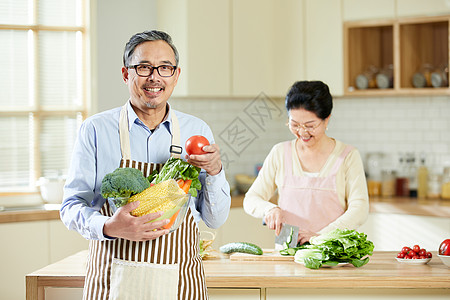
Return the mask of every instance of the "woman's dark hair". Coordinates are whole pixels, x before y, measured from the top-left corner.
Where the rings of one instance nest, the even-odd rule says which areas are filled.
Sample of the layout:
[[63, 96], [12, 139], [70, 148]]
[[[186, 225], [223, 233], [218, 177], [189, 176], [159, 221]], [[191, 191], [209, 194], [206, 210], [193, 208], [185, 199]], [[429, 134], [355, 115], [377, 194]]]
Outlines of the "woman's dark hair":
[[149, 41], [160, 41], [158, 40], [165, 41], [173, 50], [175, 57], [177, 67], [179, 63], [179, 55], [170, 35], [165, 32], [156, 30], [151, 31], [146, 31], [133, 35], [127, 43], [124, 50], [123, 59], [123, 63], [125, 67], [129, 67], [130, 61], [136, 47], [142, 43]]
[[297, 81], [292, 85], [287, 94], [285, 100], [285, 105], [288, 112], [292, 109], [299, 109], [301, 108], [314, 113], [319, 118], [323, 120], [327, 118], [331, 113], [333, 107], [332, 98], [327, 85], [320, 81]]

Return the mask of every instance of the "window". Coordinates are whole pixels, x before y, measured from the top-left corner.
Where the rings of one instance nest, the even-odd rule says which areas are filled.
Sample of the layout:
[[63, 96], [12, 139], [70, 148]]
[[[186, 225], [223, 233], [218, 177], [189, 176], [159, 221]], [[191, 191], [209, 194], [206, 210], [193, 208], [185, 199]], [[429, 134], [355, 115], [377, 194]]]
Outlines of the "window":
[[87, 91], [86, 84], [88, 76], [87, 57], [87, 42], [86, 11], [89, 0], [1, 0], [0, 5], [0, 62], [1, 67], [0, 78], [0, 194], [36, 191], [36, 180], [40, 177], [49, 177], [65, 175], [69, 166], [72, 148], [75, 141], [77, 129], [87, 114]]

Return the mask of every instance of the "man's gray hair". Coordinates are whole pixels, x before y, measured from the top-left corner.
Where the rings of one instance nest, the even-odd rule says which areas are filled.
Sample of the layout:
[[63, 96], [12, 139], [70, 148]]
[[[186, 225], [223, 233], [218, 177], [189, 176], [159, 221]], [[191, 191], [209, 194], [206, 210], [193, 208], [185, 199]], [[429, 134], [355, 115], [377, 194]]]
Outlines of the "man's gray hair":
[[125, 47], [123, 58], [123, 63], [125, 67], [129, 67], [130, 62], [133, 54], [136, 47], [142, 43], [149, 41], [156, 41], [160, 40], [165, 41], [173, 50], [175, 57], [177, 67], [179, 63], [179, 55], [170, 35], [165, 32], [156, 30], [151, 31], [146, 31], [133, 35], [127, 43]]

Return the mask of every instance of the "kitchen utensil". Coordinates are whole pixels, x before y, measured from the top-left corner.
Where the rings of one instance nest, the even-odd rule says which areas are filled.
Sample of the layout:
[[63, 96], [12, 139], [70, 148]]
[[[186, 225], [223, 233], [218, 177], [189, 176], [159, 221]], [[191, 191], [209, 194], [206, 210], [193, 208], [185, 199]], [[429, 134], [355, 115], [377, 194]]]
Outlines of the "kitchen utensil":
[[284, 247], [286, 242], [288, 242], [288, 238], [290, 237], [292, 230], [292, 239], [287, 247], [291, 248], [296, 247], [298, 241], [297, 241], [299, 230], [300, 229], [296, 226], [284, 223], [283, 224], [282, 228], [278, 236], [275, 237], [275, 244], [281, 245], [283, 249]]

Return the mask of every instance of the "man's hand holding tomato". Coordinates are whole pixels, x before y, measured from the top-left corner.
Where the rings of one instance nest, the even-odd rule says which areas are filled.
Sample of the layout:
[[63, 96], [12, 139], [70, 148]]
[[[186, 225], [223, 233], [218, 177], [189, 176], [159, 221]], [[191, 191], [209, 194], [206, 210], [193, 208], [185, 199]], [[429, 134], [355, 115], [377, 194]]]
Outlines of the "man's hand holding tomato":
[[193, 136], [186, 141], [185, 148], [188, 154], [186, 158], [189, 163], [193, 165], [201, 168], [205, 170], [208, 174], [212, 176], [217, 175], [221, 171], [222, 167], [220, 156], [220, 150], [218, 144], [209, 144], [209, 141], [205, 137], [196, 135], [197, 136]]

